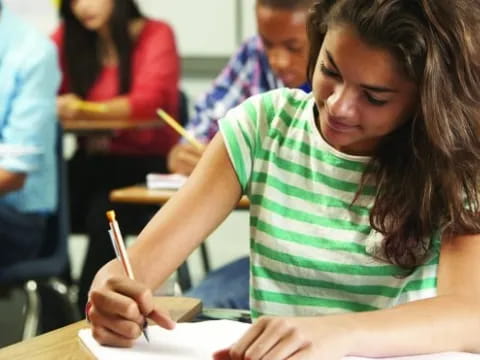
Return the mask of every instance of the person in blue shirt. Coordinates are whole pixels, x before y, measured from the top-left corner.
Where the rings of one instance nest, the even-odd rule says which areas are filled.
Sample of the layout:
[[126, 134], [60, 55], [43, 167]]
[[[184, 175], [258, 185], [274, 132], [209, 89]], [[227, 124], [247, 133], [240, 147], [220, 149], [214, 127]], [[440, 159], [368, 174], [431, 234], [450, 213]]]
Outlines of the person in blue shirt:
[[[306, 71], [308, 55], [308, 43], [306, 29], [307, 11], [314, 0], [257, 0], [255, 8], [258, 34], [248, 39], [244, 43], [215, 80], [210, 88], [195, 105], [195, 113], [187, 125], [187, 130], [202, 142], [209, 142], [218, 131], [218, 121], [232, 108], [243, 102], [248, 97], [282, 87], [299, 88], [309, 93], [311, 89], [307, 81]], [[205, 307], [245, 309], [249, 309], [249, 257], [242, 257], [212, 272], [195, 288], [189, 291], [184, 295], [201, 298]], [[190, 175], [203, 153], [187, 142], [182, 141], [173, 147], [168, 156], [168, 168], [172, 172]]]
[[0, 274], [4, 268], [21, 260], [35, 258], [40, 250], [45, 234], [46, 220], [49, 214], [55, 211], [57, 206], [56, 189], [57, 185], [55, 144], [57, 127], [56, 106], [56, 95], [60, 80], [55, 47], [49, 40], [21, 20], [0, 2], [0, 184]]

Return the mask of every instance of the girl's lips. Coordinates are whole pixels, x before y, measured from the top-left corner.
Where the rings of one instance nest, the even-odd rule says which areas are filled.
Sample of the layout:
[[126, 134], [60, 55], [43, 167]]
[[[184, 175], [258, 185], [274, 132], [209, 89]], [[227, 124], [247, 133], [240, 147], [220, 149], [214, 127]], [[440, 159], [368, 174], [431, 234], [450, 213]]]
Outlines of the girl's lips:
[[358, 128], [358, 126], [354, 125], [349, 125], [334, 119], [330, 116], [327, 115], [327, 122], [329, 126], [330, 127], [334, 130], [338, 132], [349, 132], [354, 130]]

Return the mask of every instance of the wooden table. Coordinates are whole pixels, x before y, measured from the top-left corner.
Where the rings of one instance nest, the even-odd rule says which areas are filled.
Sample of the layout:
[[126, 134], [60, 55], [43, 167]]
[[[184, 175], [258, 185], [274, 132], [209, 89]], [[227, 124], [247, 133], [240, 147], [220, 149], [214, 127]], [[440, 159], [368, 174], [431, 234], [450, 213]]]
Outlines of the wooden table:
[[64, 132], [77, 134], [100, 133], [104, 132], [107, 133], [117, 130], [136, 129], [142, 129], [154, 127], [164, 126], [164, 122], [159, 119], [154, 119], [150, 120], [79, 120], [63, 121], [62, 124]]
[[[28, 359], [40, 360], [61, 359], [74, 359], [76, 360], [95, 359], [88, 349], [85, 347], [77, 335], [79, 330], [90, 325], [84, 320], [78, 322], [22, 342], [0, 349], [0, 359], [14, 360], [19, 359], [23, 360]], [[201, 310], [202, 306], [200, 300], [191, 298], [181, 297], [156, 297], [155, 302], [170, 311], [172, 318], [177, 321], [188, 321], [194, 318]]]
[[[113, 202], [129, 203], [151, 205], [162, 205], [168, 201], [176, 192], [178, 190], [169, 190], [149, 189], [143, 185], [133, 185], [135, 186], [130, 186], [113, 190], [110, 193], [110, 200]], [[240, 200], [237, 206], [237, 209], [248, 209], [250, 204], [249, 199], [244, 195]]]

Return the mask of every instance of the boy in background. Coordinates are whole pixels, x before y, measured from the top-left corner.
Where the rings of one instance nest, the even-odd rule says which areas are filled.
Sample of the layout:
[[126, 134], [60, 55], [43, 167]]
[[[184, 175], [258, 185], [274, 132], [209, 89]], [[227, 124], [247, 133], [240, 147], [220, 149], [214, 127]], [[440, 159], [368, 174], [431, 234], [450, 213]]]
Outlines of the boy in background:
[[[218, 120], [222, 118], [228, 110], [243, 102], [247, 97], [282, 87], [300, 88], [307, 92], [311, 91], [306, 74], [308, 51], [308, 43], [306, 31], [307, 12], [314, 0], [257, 0], [255, 8], [258, 34], [245, 42], [213, 83], [211, 87], [195, 105], [195, 113], [187, 125], [187, 130], [202, 142], [209, 142], [218, 131]], [[208, 274], [199, 286], [189, 291], [185, 295], [201, 298], [205, 307], [248, 309], [249, 263], [248, 257], [243, 257]], [[202, 155], [202, 151], [186, 142], [179, 142], [169, 153], [167, 161], [169, 170], [175, 173], [190, 175]]]

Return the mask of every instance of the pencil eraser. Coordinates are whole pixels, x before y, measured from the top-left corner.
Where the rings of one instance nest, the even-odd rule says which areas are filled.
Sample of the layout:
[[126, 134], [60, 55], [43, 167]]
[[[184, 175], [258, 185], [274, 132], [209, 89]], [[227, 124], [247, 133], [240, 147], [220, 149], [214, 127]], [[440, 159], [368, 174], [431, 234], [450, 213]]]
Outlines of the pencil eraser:
[[115, 221], [115, 214], [114, 210], [110, 210], [106, 212], [106, 215], [109, 221], [111, 222]]

